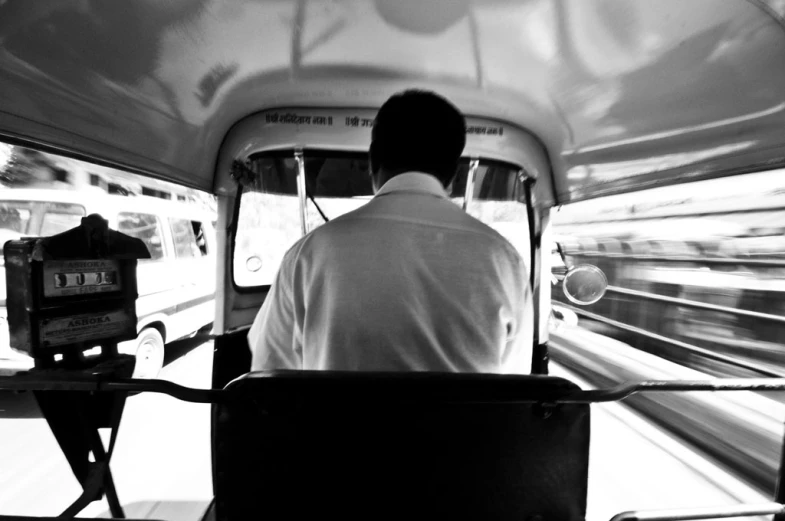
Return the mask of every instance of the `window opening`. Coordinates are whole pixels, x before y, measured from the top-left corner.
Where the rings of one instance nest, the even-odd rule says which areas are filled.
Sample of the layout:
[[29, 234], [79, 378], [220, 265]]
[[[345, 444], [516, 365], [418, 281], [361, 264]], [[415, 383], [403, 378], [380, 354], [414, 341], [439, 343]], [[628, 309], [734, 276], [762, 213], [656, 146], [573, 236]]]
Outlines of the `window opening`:
[[58, 182], [69, 183], [69, 174], [67, 170], [60, 168], [53, 168], [54, 180]]
[[[234, 164], [233, 175], [242, 187], [238, 211], [237, 229], [234, 244], [233, 277], [238, 287], [266, 286], [272, 283], [284, 254], [303, 236], [326, 222], [363, 205], [373, 197], [367, 154], [363, 152], [350, 153], [346, 152], [291, 149], [255, 154], [244, 164]], [[519, 166], [474, 158], [462, 160], [455, 179], [447, 189], [448, 196], [470, 214], [490, 225], [511, 242], [521, 254], [527, 266], [531, 264], [531, 252], [526, 193], [523, 185], [527, 181]], [[474, 170], [473, 182], [469, 183], [469, 173]]]
[[204, 227], [202, 223], [197, 221], [191, 221], [191, 224], [196, 241], [197, 246], [202, 256], [206, 256], [209, 252], [207, 242], [206, 240]]
[[142, 195], [147, 196], [170, 200], [172, 194], [168, 192], [147, 187], [142, 187]]
[[0, 232], [12, 232], [20, 235], [35, 233], [28, 230], [35, 206], [34, 202], [15, 201], [2, 201], [0, 204]]
[[151, 256], [149, 260], [142, 259], [140, 262], [160, 260], [164, 258], [164, 251], [162, 227], [158, 218], [152, 215], [139, 213], [120, 213], [118, 216], [118, 231], [140, 239], [145, 243]]
[[86, 214], [85, 208], [80, 205], [61, 203], [48, 203], [46, 207], [43, 217], [39, 234], [42, 236], [49, 236], [61, 233], [80, 225], [82, 216], [83, 218]]
[[193, 226], [191, 221], [179, 219], [170, 219], [170, 223], [175, 250], [176, 257], [181, 258], [192, 258], [201, 256], [201, 251], [197, 244], [197, 241]]

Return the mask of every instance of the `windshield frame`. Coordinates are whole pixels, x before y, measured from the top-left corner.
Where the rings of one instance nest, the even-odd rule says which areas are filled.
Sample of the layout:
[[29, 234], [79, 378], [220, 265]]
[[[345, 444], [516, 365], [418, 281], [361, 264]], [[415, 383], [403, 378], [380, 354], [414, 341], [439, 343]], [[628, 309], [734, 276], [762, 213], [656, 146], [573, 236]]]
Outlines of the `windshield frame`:
[[[535, 243], [536, 225], [536, 214], [533, 204], [533, 187], [535, 178], [527, 174], [523, 167], [514, 163], [475, 155], [469, 156], [463, 155], [460, 160], [461, 166], [468, 165], [468, 176], [464, 186], [463, 200], [461, 206], [465, 212], [469, 203], [480, 200], [474, 197], [474, 183], [470, 181], [473, 168], [482, 166], [506, 168], [512, 172], [517, 172], [519, 188], [512, 193], [515, 197], [505, 200], [525, 204], [528, 224], [526, 231], [529, 244], [529, 282], [534, 285], [536, 256], [539, 250]], [[272, 150], [268, 150], [250, 155], [247, 161], [265, 157], [295, 159], [297, 166], [297, 194], [290, 194], [298, 199], [298, 213], [302, 232], [297, 241], [312, 231], [307, 229], [306, 219], [308, 200], [305, 181], [304, 160], [311, 155], [356, 159], [366, 155], [367, 151], [332, 150], [319, 147], [288, 147]], [[232, 218], [232, 224], [229, 229], [231, 246], [228, 261], [231, 283], [237, 293], [256, 293], [269, 290], [273, 284], [245, 286], [237, 284], [236, 271], [237, 238], [240, 227], [240, 214], [243, 196], [247, 186], [241, 178], [236, 180], [236, 188]], [[374, 195], [355, 197], [371, 200]], [[246, 166], [247, 173], [257, 175]]]

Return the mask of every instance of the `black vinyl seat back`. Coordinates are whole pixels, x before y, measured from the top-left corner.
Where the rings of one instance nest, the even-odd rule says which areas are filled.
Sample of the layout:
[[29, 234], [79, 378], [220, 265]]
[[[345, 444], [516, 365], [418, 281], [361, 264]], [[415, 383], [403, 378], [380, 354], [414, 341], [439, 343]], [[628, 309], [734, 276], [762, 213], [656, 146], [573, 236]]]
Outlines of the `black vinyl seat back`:
[[286, 519], [403, 518], [517, 520], [581, 520], [585, 516], [588, 473], [590, 413], [588, 404], [546, 405], [514, 401], [533, 398], [550, 401], [579, 388], [565, 379], [542, 376], [472, 375], [421, 373], [345, 373], [304, 371], [300, 372], [250, 373], [227, 385], [228, 399], [214, 409], [214, 481], [217, 520]]

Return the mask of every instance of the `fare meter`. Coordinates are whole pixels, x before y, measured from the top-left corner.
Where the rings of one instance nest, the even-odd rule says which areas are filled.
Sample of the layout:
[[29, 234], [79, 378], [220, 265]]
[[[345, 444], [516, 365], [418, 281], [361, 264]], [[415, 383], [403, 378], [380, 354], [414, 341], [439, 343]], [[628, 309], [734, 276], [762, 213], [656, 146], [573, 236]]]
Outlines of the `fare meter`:
[[[114, 485], [109, 466], [127, 394], [123, 392], [57, 392], [75, 381], [109, 381], [131, 377], [136, 357], [117, 353], [117, 343], [136, 338], [137, 319], [135, 306], [137, 295], [136, 265], [139, 258], [151, 258], [143, 241], [109, 229], [107, 221], [97, 214], [82, 218], [80, 226], [54, 236], [41, 238], [25, 238], [5, 243], [4, 250], [7, 293], [6, 302], [11, 347], [33, 356], [36, 365], [29, 373], [45, 383], [41, 391], [33, 391], [37, 403], [83, 490], [79, 498], [63, 512], [62, 517], [72, 518], [91, 502], [106, 497], [114, 517], [124, 517]], [[99, 431], [103, 427], [111, 430], [108, 450], [103, 444]], [[87, 357], [84, 352], [100, 346], [100, 355]]]
[[43, 238], [24, 238], [6, 243], [4, 250], [7, 291], [7, 306], [11, 348], [33, 356], [37, 368], [60, 367], [84, 367], [83, 351], [101, 345], [101, 358], [117, 354], [117, 342], [135, 339], [137, 322], [135, 303], [137, 296], [136, 268], [137, 259], [150, 257], [145, 244], [140, 240], [109, 229], [107, 221], [96, 214], [83, 218], [80, 226], [55, 236]]

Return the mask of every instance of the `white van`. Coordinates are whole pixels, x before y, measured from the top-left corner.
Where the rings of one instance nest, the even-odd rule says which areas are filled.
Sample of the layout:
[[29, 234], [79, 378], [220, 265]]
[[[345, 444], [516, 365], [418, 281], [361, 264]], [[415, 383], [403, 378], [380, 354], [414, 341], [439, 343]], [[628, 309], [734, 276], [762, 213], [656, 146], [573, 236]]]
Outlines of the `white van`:
[[[150, 378], [157, 375], [163, 364], [165, 343], [190, 336], [212, 323], [215, 311], [215, 241], [213, 224], [215, 217], [211, 212], [183, 203], [153, 197], [109, 195], [103, 192], [39, 189], [0, 189], [0, 244], [24, 236], [50, 236], [78, 226], [83, 216], [96, 212], [108, 220], [110, 228], [144, 240], [152, 259], [140, 260], [137, 271], [139, 298], [137, 302], [138, 334], [136, 341], [126, 342], [118, 346], [122, 352], [136, 354], [137, 360], [134, 376]], [[6, 281], [4, 273], [0, 274], [0, 374], [6, 374], [33, 367], [31, 358], [10, 348], [6, 316]]]

